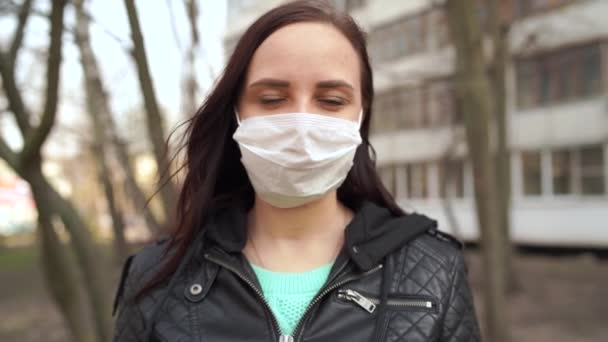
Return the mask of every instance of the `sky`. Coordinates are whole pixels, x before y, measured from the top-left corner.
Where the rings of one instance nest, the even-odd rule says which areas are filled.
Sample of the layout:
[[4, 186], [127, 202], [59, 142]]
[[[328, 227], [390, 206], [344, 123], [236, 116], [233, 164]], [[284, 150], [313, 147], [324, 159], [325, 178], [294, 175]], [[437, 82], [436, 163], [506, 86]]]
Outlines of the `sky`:
[[[167, 132], [190, 114], [180, 113], [183, 54], [189, 42], [188, 24], [183, 0], [137, 0], [137, 6], [149, 62], [158, 100], [167, 117], [168, 123], [165, 128]], [[131, 45], [129, 27], [123, 0], [89, 0], [88, 8], [94, 19], [91, 29], [92, 46], [102, 70], [102, 76], [106, 89], [110, 94], [112, 109], [116, 115], [116, 122], [124, 123], [126, 114], [140, 109], [142, 101], [136, 70], [127, 50]], [[56, 125], [44, 150], [47, 155], [71, 155], [78, 150], [79, 142], [88, 137], [81, 129], [88, 125], [86, 112], [84, 114], [82, 75], [78, 51], [70, 35], [65, 33], [64, 40], [60, 103]], [[213, 81], [212, 75], [219, 75], [223, 66], [222, 38], [226, 22], [226, 0], [199, 0], [199, 29], [201, 37], [201, 47], [198, 52], [197, 65], [197, 78], [203, 90], [208, 90]], [[45, 60], [33, 57], [36, 48], [46, 51], [48, 41], [48, 21], [41, 17], [33, 17], [29, 22], [24, 44], [26, 48], [20, 57], [18, 68], [18, 79], [25, 93], [26, 101], [36, 113], [42, 108], [42, 91], [44, 87]], [[19, 148], [22, 142], [9, 114], [0, 114], [0, 128], [3, 136], [13, 148]], [[12, 17], [2, 17], [0, 21], [0, 46], [4, 49], [11, 38], [15, 23]], [[69, 5], [64, 16], [67, 27], [74, 25], [74, 12]], [[48, 11], [50, 1], [35, 1], [37, 10]], [[175, 24], [170, 20], [173, 14]]]

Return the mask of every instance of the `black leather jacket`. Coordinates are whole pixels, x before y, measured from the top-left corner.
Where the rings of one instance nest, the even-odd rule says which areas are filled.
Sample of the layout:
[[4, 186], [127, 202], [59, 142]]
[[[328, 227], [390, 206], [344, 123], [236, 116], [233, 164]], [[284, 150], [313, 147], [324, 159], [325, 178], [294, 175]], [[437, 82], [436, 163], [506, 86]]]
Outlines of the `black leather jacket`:
[[136, 304], [131, 300], [134, 294], [160, 267], [167, 240], [145, 247], [126, 262], [116, 296], [119, 312], [115, 325], [114, 342], [141, 341], [160, 341], [167, 342], [190, 341], [220, 342], [229, 341], [266, 341], [339, 342], [368, 341], [415, 342], [419, 341], [466, 342], [481, 341], [460, 243], [450, 235], [437, 231], [435, 221], [416, 213], [395, 219], [386, 209], [365, 202], [345, 231], [346, 242], [333, 267], [326, 283], [311, 303], [292, 336], [281, 336], [277, 323], [264, 299], [255, 274], [241, 252], [245, 244], [245, 213], [237, 210], [225, 211], [206, 227], [206, 232], [190, 249], [172, 280], [151, 292]]

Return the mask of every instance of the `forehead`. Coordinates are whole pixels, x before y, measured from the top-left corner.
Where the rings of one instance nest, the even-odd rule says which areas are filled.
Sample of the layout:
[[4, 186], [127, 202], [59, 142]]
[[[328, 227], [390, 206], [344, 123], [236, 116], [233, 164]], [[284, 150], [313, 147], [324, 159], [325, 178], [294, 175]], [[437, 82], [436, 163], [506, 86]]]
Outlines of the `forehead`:
[[321, 23], [310, 22], [290, 24], [272, 33], [258, 48], [254, 54], [247, 73], [247, 83], [252, 82], [259, 78], [268, 77], [273, 77], [296, 81], [317, 81], [321, 79], [342, 79], [358, 87], [360, 79], [360, 69], [358, 55], [346, 37], [332, 25]]

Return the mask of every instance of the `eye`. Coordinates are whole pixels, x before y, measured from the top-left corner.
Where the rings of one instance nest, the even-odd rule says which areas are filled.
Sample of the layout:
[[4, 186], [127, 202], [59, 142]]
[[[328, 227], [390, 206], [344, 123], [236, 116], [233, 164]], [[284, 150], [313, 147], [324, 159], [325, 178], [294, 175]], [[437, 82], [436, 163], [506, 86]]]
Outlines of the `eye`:
[[337, 107], [345, 105], [347, 103], [344, 99], [336, 97], [327, 97], [325, 98], [321, 98], [319, 101], [323, 103], [325, 105], [332, 107]]
[[266, 105], [270, 105], [277, 104], [284, 100], [284, 98], [282, 97], [272, 96], [274, 97], [263, 97], [259, 100], [261, 104]]

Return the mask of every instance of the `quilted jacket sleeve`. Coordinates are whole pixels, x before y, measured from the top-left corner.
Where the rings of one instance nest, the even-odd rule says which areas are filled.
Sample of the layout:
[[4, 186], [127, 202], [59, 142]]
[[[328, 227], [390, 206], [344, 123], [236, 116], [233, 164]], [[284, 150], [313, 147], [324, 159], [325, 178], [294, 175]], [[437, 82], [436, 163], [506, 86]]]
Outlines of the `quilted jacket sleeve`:
[[440, 340], [442, 342], [477, 342], [481, 341], [480, 331], [477, 319], [475, 314], [473, 298], [467, 277], [468, 270], [462, 253], [458, 252], [455, 258], [451, 272], [451, 279], [452, 279], [450, 296], [446, 310], [442, 334]]
[[143, 336], [145, 329], [145, 325], [144, 316], [139, 306], [133, 299], [136, 293], [139, 274], [137, 270], [137, 263], [134, 261], [129, 269], [125, 271], [124, 276], [118, 286], [117, 302], [119, 313], [115, 322], [113, 342], [130, 342], [143, 341]]

